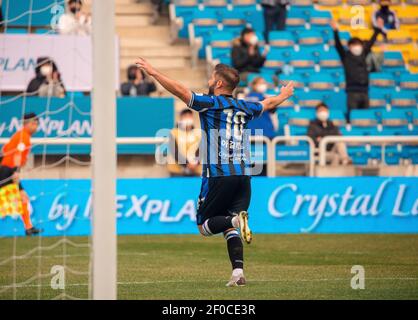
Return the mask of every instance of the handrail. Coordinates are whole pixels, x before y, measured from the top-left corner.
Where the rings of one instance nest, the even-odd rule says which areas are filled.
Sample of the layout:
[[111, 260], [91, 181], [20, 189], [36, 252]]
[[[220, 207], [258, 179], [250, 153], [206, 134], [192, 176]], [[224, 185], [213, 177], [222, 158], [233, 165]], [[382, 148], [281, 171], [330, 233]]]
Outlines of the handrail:
[[[319, 163], [322, 167], [326, 165], [326, 146], [331, 143], [342, 142], [361, 142], [371, 144], [382, 144], [383, 147], [388, 143], [406, 143], [410, 142], [418, 144], [418, 137], [414, 136], [326, 136], [320, 140], [319, 145]], [[384, 163], [384, 151], [382, 147], [382, 160]]]
[[[32, 138], [31, 141], [32, 145], [90, 145], [92, 142], [92, 137], [81, 137], [79, 138]], [[170, 142], [168, 137], [118, 137], [114, 139], [117, 145], [157, 145]], [[264, 136], [250, 136], [250, 142], [261, 142], [267, 144], [267, 162], [269, 166], [269, 152], [271, 149], [271, 140]], [[6, 144], [11, 138], [0, 138], [0, 145]]]
[[301, 141], [308, 142], [309, 146], [309, 176], [314, 176], [315, 172], [315, 164], [314, 153], [315, 145], [313, 139], [308, 136], [278, 136], [273, 138], [271, 142], [271, 148], [272, 148], [269, 152], [270, 158], [268, 161], [268, 177], [275, 177], [275, 167], [276, 161], [275, 156], [276, 150], [276, 146], [278, 142]]

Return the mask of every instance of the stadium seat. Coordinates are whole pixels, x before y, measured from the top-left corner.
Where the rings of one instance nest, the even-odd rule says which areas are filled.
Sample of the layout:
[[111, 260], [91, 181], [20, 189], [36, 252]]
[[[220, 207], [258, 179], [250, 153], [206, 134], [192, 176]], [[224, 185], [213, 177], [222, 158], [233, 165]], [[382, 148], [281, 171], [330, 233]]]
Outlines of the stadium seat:
[[341, 110], [336, 110], [331, 108], [330, 111], [330, 119], [333, 123], [335, 125], [339, 127], [345, 126], [346, 124], [346, 119], [343, 111]]
[[300, 50], [303, 51], [306, 49], [311, 50], [314, 48], [320, 51], [323, 51], [323, 37], [320, 31], [316, 30], [306, 30], [298, 33], [297, 37], [298, 39], [298, 45], [300, 46]]
[[334, 80], [332, 76], [330, 74], [326, 73], [314, 73], [309, 76], [309, 82], [308, 86], [310, 90], [324, 90], [329, 91], [334, 89]]
[[298, 112], [293, 111], [289, 113], [288, 122], [289, 134], [292, 135], [306, 135], [307, 133], [307, 129], [310, 121], [315, 118], [315, 110], [311, 109], [313, 110], [302, 110]]
[[295, 90], [303, 90], [307, 85], [307, 78], [301, 74], [299, 73], [294, 73], [290, 75], [285, 75], [283, 74], [279, 75], [279, 81], [282, 83], [279, 85], [283, 85], [283, 82], [286, 83], [289, 81], [293, 81]]
[[342, 65], [341, 60], [337, 52], [334, 48], [332, 48], [328, 51], [324, 51], [320, 53], [319, 60], [319, 64], [321, 69], [321, 73], [323, 71], [327, 71], [335, 69], [341, 69]]
[[315, 71], [314, 66], [315, 68], [315, 51], [304, 50], [302, 51], [296, 52], [292, 54], [291, 59], [289, 64], [293, 67], [295, 71], [313, 72]]
[[369, 92], [369, 107], [372, 108], [386, 108], [388, 103], [387, 102], [387, 98], [385, 94], [379, 90], [373, 90]]
[[313, 91], [311, 92], [301, 92], [296, 95], [295, 93], [295, 98], [297, 101], [298, 105], [302, 108], [315, 108], [317, 105], [325, 100], [324, 97], [326, 96], [323, 92], [317, 91]]
[[312, 12], [311, 10], [309, 17], [309, 21], [311, 28], [312, 29], [317, 30], [315, 29], [320, 29], [329, 28], [330, 24], [330, 22], [332, 19], [331, 13], [329, 11], [325, 11], [313, 10]]
[[245, 1], [239, 0], [241, 1], [233, 1], [233, 12], [241, 12], [245, 15], [245, 19], [250, 26], [255, 30], [263, 34], [265, 25], [264, 24], [264, 17], [262, 12], [262, 8], [254, 1]]
[[289, 31], [271, 31], [269, 34], [269, 43], [272, 47], [283, 48], [293, 48], [296, 42], [294, 37], [292, 33]]
[[250, 83], [256, 78], [261, 77], [268, 83], [270, 87], [274, 87], [275, 83], [274, 78], [274, 74], [270, 73], [249, 73], [247, 78], [247, 82]]
[[408, 120], [405, 112], [401, 110], [392, 110], [390, 111], [382, 111], [381, 114], [382, 124], [383, 126], [394, 127], [404, 126], [408, 125]]
[[293, 7], [312, 7], [312, 1], [310, 0], [290, 0], [290, 5]]
[[417, 101], [416, 97], [414, 93], [409, 91], [402, 91], [400, 92], [394, 92], [391, 96], [391, 98], [390, 103], [392, 107], [397, 107], [408, 108], [417, 107]]
[[189, 25], [189, 35], [193, 53], [195, 55], [198, 49], [198, 57], [201, 58], [206, 56], [205, 48], [211, 36], [219, 31], [218, 19], [217, 15], [214, 11], [210, 11], [206, 10], [199, 11], [194, 14], [191, 22]]
[[376, 127], [377, 125], [380, 121], [378, 121], [380, 112], [376, 112], [375, 110], [371, 109], [367, 109], [363, 110], [360, 109], [356, 110], [351, 110], [350, 114], [350, 118], [352, 126], [363, 127]]
[[294, 31], [299, 30], [304, 30], [306, 29], [307, 19], [307, 15], [306, 15], [304, 10], [296, 10], [296, 8], [292, 8], [288, 11], [286, 21], [286, 30]]
[[397, 71], [401, 71], [405, 70], [405, 67], [403, 57], [401, 52], [397, 51], [386, 51], [383, 53], [384, 59], [382, 69], [383, 71], [392, 72]]
[[291, 53], [291, 50], [286, 48], [279, 48], [274, 47], [273, 46], [267, 55], [266, 60], [262, 69], [263, 70], [277, 71], [279, 68], [283, 68], [285, 64], [289, 62]]
[[[340, 31], [339, 34], [340, 40], [343, 45], [343, 46], [347, 46], [349, 39], [353, 36], [351, 36], [350, 32], [346, 31]], [[332, 29], [325, 29], [321, 32], [326, 32], [326, 34], [325, 36], [327, 37], [328, 41], [327, 41], [330, 46], [335, 46], [335, 43]]]
[[352, 6], [358, 5], [362, 6], [366, 6], [371, 4], [373, 2], [370, 0], [347, 0], [347, 5]]
[[403, 6], [396, 10], [396, 11], [400, 24], [401, 29], [405, 29], [409, 30], [411, 29], [415, 29], [418, 23], [418, 7], [404, 6]]
[[195, 12], [199, 11], [199, 7], [197, 5], [197, 0], [177, 0], [170, 5], [170, 19], [172, 23], [178, 25], [179, 30], [178, 31], [178, 36], [181, 38], [189, 38], [188, 29], [188, 25], [192, 20]]
[[418, 74], [414, 74], [404, 73], [400, 76], [400, 81], [399, 85], [401, 89], [408, 90], [415, 90], [415, 93], [418, 89]]
[[370, 73], [369, 79], [370, 83], [371, 86], [376, 87], [382, 87], [391, 88], [395, 86], [395, 81], [392, 74], [387, 72], [372, 72], [374, 73]]
[[240, 33], [246, 26], [247, 25], [245, 12], [241, 11], [235, 11], [237, 10], [228, 11], [226, 10], [221, 12], [221, 16], [222, 30], [226, 32], [230, 32], [239, 35]]

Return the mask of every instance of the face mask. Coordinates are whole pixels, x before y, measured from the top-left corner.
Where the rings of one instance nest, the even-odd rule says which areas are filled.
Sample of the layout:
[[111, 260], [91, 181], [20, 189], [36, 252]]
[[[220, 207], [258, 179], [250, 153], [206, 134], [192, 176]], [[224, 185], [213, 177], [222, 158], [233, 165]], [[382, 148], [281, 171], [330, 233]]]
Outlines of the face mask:
[[268, 89], [268, 85], [265, 83], [261, 84], [255, 86], [255, 91], [259, 93], [265, 93], [267, 90]]
[[258, 37], [255, 35], [253, 36], [249, 39], [249, 44], [252, 45], [256, 45], [258, 42]]
[[45, 65], [40, 68], [40, 73], [44, 76], [46, 77], [47, 76], [51, 75], [53, 70], [52, 66], [48, 65]]
[[317, 113], [317, 119], [319, 119], [319, 120], [324, 122], [328, 120], [329, 116], [329, 112], [327, 111], [321, 111]]
[[363, 51], [363, 47], [360, 45], [355, 45], [357, 46], [352, 46], [350, 50], [352, 54], [356, 56], [360, 56], [361, 55]]

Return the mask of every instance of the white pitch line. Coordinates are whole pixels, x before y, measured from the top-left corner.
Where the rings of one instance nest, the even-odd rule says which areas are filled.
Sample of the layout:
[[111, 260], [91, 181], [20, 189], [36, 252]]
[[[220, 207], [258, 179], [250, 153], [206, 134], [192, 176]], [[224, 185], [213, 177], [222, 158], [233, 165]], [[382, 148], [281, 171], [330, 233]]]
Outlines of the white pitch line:
[[[197, 281], [193, 280], [173, 280], [151, 281], [144, 281], [122, 282], [117, 282], [117, 285], [125, 286], [126, 285], [141, 285], [156, 284], [185, 283], [208, 282], [223, 282], [227, 280], [208, 280], [201, 280]], [[332, 279], [326, 278], [320, 279], [299, 279], [295, 280], [289, 279], [259, 279], [249, 280], [249, 283], [262, 282], [321, 282], [344, 281], [350, 281], [352, 278], [336, 278]], [[399, 281], [397, 280], [406, 281], [418, 281], [418, 278], [412, 277], [408, 277], [406, 278], [366, 278], [365, 281], [369, 280], [373, 281], [377, 280], [382, 281]], [[31, 284], [29, 285], [16, 286], [16, 288], [45, 287], [51, 287], [48, 285]], [[73, 284], [67, 284], [66, 287], [88, 286], [88, 283], [75, 283]], [[0, 288], [13, 287], [13, 285], [7, 285], [5, 286], [0, 286]]]

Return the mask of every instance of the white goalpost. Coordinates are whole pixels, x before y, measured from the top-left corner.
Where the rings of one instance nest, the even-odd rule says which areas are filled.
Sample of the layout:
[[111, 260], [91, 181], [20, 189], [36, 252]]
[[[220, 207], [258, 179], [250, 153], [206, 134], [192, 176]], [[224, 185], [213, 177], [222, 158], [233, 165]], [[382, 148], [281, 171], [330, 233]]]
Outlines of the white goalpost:
[[115, 20], [114, 16], [115, 8], [114, 0], [94, 0], [93, 5], [93, 31], [92, 35], [93, 47], [93, 74], [92, 115], [93, 133], [92, 142], [92, 188], [93, 192], [92, 265], [92, 287], [93, 299], [102, 299], [113, 300], [117, 298], [117, 264], [116, 211], [116, 110], [115, 77]]

